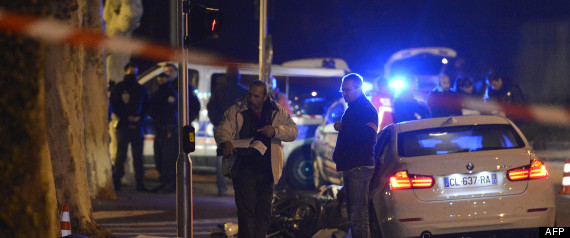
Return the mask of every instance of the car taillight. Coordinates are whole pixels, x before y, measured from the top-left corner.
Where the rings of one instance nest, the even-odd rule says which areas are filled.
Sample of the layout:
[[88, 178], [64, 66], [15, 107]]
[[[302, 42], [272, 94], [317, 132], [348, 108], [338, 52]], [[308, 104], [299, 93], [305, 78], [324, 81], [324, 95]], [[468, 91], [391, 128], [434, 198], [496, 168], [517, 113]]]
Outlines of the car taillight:
[[541, 161], [537, 160], [532, 160], [530, 164], [530, 165], [525, 166], [513, 169], [512, 169], [507, 172], [508, 176], [507, 176], [510, 181], [517, 181], [533, 179], [538, 179], [547, 178], [548, 174], [547, 170], [545, 166]]
[[390, 186], [392, 190], [410, 189], [429, 188], [434, 185], [434, 180], [432, 176], [420, 175], [408, 175], [407, 171], [399, 171], [390, 177]]

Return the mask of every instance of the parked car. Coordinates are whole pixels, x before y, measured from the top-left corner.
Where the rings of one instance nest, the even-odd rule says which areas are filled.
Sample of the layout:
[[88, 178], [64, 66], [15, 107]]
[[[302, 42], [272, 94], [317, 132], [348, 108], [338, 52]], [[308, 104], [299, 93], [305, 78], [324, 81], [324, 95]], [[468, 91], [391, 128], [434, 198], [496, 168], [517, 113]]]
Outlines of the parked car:
[[545, 165], [537, 158], [528, 142], [517, 126], [507, 118], [499, 116], [481, 116], [477, 115], [427, 119], [400, 123], [389, 125], [379, 133], [375, 151], [375, 170], [370, 186], [370, 199], [371, 230], [374, 237], [430, 237], [434, 235], [452, 234], [457, 233], [496, 232], [500, 238], [504, 232], [519, 229], [528, 229], [538, 232], [537, 228], [553, 226], [555, 219], [555, 194]]
[[342, 175], [336, 171], [336, 163], [332, 160], [332, 156], [336, 143], [338, 132], [334, 128], [334, 122], [340, 122], [342, 116], [348, 107], [346, 102], [341, 98], [333, 103], [325, 114], [324, 121], [316, 128], [314, 140], [311, 145], [311, 150], [313, 161], [314, 184], [316, 188], [318, 188], [323, 185], [332, 184], [342, 184]]

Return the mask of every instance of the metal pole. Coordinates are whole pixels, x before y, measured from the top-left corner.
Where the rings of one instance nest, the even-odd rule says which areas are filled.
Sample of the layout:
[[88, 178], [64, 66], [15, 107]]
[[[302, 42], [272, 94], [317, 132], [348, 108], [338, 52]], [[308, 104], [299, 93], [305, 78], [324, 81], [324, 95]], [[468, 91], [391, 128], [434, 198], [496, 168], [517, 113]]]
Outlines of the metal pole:
[[266, 62], [265, 58], [267, 53], [265, 48], [266, 46], [265, 41], [267, 33], [267, 0], [260, 0], [259, 15], [259, 22], [260, 20], [259, 27], [259, 80], [266, 82], [268, 82], [268, 78], [264, 77], [265, 75], [266, 65], [265, 67]]
[[[179, 155], [177, 161], [177, 187], [176, 191], [177, 209], [177, 237], [189, 238], [193, 237], [193, 215], [192, 192], [192, 162], [189, 154], [185, 153], [183, 147], [184, 143], [183, 139], [183, 127], [189, 125], [188, 110], [188, 66], [186, 57], [182, 57], [178, 65], [179, 71], [178, 92], [179, 96], [178, 103], [178, 128], [179, 136], [178, 140], [179, 146]], [[188, 27], [187, 25], [188, 13], [185, 8], [185, 4], [189, 4], [189, 1], [183, 0], [177, 0], [177, 21], [178, 25], [177, 40], [178, 46], [181, 51], [182, 55], [186, 55], [188, 50], [185, 46], [184, 40], [188, 35]]]

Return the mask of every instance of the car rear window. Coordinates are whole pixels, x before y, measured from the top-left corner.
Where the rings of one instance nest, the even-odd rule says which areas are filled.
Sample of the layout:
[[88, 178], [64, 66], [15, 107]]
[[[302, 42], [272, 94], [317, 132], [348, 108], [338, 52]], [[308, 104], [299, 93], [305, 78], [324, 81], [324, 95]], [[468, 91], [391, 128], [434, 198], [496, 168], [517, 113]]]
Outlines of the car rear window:
[[524, 147], [524, 142], [511, 125], [474, 125], [472, 126], [463, 126], [439, 128], [413, 131], [398, 134], [398, 154], [403, 157], [407, 157], [431, 155], [457, 153], [475, 151], [520, 148]]

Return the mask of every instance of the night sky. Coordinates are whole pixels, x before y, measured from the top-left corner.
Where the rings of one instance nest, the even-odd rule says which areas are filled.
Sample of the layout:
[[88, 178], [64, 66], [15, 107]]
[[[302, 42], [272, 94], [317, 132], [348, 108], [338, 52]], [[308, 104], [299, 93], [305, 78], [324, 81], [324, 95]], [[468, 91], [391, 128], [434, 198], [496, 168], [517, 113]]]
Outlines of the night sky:
[[[513, 63], [509, 61], [516, 53], [520, 28], [525, 23], [536, 21], [568, 21], [570, 14], [570, 1], [503, 1], [499, 0], [453, 1], [431, 1], [427, 0], [407, 1], [383, 0], [379, 1], [345, 0], [274, 0], [270, 5], [269, 33], [273, 36], [274, 53], [273, 62], [279, 64], [287, 60], [316, 57], [337, 57], [345, 59], [353, 71], [366, 74], [382, 68], [389, 56], [400, 49], [425, 46], [443, 46], [453, 48], [475, 68], [483, 70], [489, 67], [510, 67]], [[212, 39], [192, 45], [192, 47], [209, 50], [243, 62], [258, 62], [258, 22], [255, 17], [255, 6], [253, 0], [199, 0], [191, 2], [221, 9], [225, 16], [219, 39]], [[169, 15], [168, 6], [165, 1], [143, 0], [145, 10], [140, 28], [135, 31], [135, 36], [168, 44]]]

